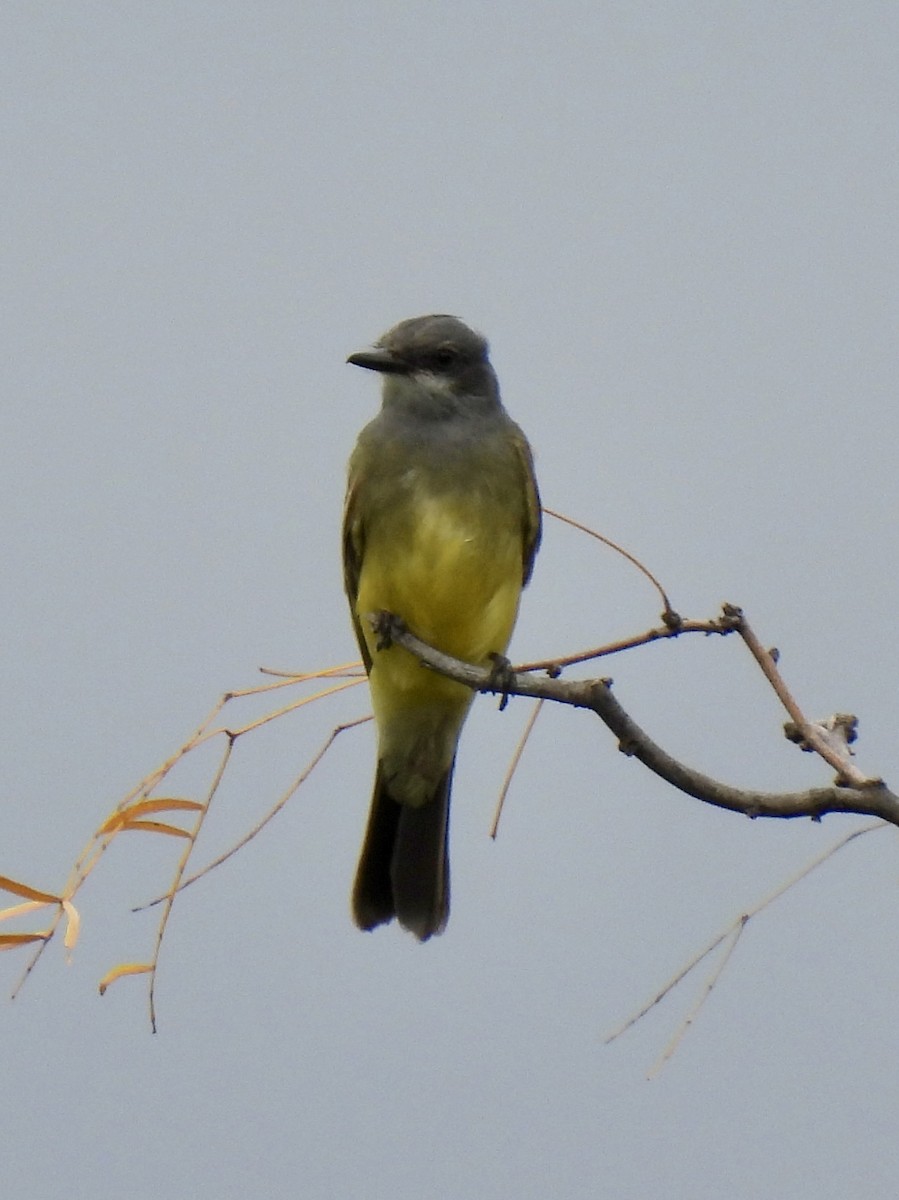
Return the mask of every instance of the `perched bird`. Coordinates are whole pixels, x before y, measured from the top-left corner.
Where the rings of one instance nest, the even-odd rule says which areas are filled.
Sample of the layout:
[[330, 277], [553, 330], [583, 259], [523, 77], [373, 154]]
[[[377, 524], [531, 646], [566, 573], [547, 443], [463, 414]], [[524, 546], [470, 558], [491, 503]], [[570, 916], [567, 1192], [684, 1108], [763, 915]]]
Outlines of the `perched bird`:
[[516, 618], [521, 590], [530, 577], [541, 534], [541, 510], [530, 447], [521, 429], [505, 412], [484, 338], [450, 315], [429, 315], [400, 322], [372, 347], [349, 356], [348, 363], [379, 372], [383, 376], [382, 410], [361, 432], [350, 460], [343, 533], [345, 585], [355, 631], [368, 675], [378, 738], [378, 759], [373, 798], [353, 892], [353, 917], [360, 928], [371, 929], [394, 918], [423, 941], [445, 929], [449, 911], [448, 818], [453, 767], [460, 733], [475, 693], [425, 667], [400, 645], [380, 648], [369, 618], [385, 610], [402, 620], [422, 640], [457, 659], [484, 666], [506, 650]]

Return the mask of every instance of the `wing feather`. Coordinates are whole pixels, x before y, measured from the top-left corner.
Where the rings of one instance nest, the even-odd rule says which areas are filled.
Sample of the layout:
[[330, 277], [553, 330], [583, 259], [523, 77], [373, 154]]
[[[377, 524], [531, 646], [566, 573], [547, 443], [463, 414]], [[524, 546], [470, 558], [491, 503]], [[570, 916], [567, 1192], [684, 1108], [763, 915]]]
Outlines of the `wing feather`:
[[542, 533], [542, 513], [540, 497], [535, 474], [533, 456], [529, 443], [521, 430], [516, 425], [512, 435], [512, 441], [521, 471], [526, 497], [523, 526], [523, 586], [527, 584], [532, 574], [535, 558], [540, 544]]
[[361, 626], [356, 608], [364, 549], [364, 528], [358, 506], [359, 492], [358, 480], [351, 472], [345, 500], [342, 538], [343, 552], [344, 586], [349, 601], [354, 630], [367, 673], [372, 668], [371, 656]]

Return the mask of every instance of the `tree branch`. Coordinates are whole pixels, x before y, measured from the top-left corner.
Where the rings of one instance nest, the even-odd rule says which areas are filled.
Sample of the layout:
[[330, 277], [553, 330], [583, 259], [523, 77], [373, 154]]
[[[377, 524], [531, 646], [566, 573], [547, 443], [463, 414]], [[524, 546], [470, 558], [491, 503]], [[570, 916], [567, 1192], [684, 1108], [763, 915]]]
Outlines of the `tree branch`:
[[571, 680], [535, 675], [511, 669], [483, 668], [459, 661], [427, 645], [406, 628], [402, 620], [386, 612], [369, 617], [384, 646], [394, 643], [403, 646], [426, 666], [479, 692], [517, 695], [553, 701], [594, 712], [618, 739], [620, 751], [634, 757], [670, 785], [706, 803], [752, 817], [789, 818], [808, 817], [819, 821], [825, 814], [835, 812], [874, 816], [899, 827], [899, 798], [881, 780], [867, 780], [854, 773], [864, 781], [852, 787], [841, 784], [795, 792], [770, 793], [733, 787], [683, 764], [657, 745], [623, 708], [612, 693], [609, 679]]

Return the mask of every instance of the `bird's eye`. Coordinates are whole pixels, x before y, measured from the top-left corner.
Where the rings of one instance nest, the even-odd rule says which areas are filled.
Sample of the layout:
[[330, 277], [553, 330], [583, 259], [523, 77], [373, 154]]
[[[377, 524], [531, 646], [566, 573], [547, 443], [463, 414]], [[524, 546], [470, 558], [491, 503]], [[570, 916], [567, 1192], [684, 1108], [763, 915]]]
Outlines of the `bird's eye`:
[[446, 345], [437, 348], [433, 353], [432, 357], [433, 365], [440, 369], [445, 369], [449, 367], [456, 361], [457, 355], [456, 349], [450, 345]]

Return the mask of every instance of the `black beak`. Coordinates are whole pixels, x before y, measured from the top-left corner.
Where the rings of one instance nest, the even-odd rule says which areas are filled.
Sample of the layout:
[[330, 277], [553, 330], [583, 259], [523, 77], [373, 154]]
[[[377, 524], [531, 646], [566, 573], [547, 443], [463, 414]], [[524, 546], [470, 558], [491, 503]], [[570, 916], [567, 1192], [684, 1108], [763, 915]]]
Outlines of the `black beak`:
[[408, 364], [395, 356], [388, 350], [382, 347], [376, 346], [352, 354], [346, 359], [347, 363], [383, 373], [399, 374], [408, 372]]

